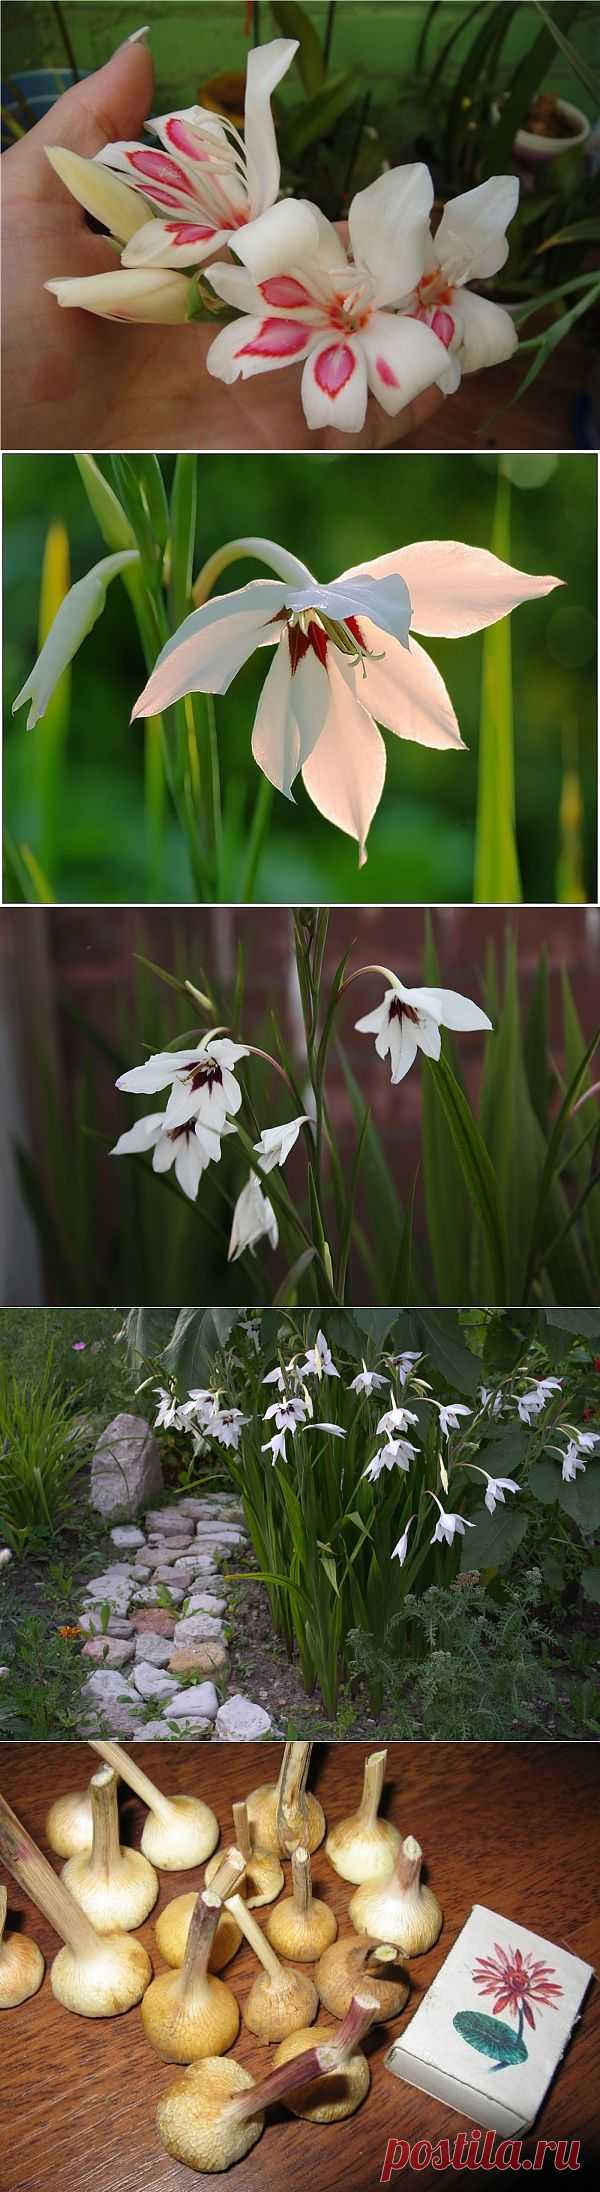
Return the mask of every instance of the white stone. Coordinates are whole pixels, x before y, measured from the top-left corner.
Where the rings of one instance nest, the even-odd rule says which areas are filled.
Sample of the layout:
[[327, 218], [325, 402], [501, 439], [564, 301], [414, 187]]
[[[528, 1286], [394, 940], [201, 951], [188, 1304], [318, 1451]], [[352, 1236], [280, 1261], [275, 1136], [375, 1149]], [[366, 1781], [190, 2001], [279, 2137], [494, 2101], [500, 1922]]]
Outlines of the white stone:
[[135, 1646], [132, 1639], [120, 1639], [106, 1634], [90, 1638], [83, 1649], [83, 1657], [88, 1661], [96, 1661], [98, 1665], [117, 1669], [124, 1666], [133, 1659]]
[[173, 1643], [173, 1650], [178, 1650], [190, 1644], [205, 1641], [209, 1638], [217, 1638], [222, 1642], [223, 1635], [222, 1622], [204, 1613], [197, 1613], [189, 1616], [185, 1616], [177, 1623]]
[[160, 1668], [144, 1659], [135, 1662], [132, 1679], [136, 1689], [144, 1699], [161, 1698], [171, 1698], [179, 1689], [179, 1685], [175, 1678], [167, 1674]]
[[159, 1446], [146, 1420], [125, 1412], [116, 1416], [103, 1432], [94, 1452], [91, 1469], [90, 1498], [92, 1506], [104, 1516], [133, 1515], [163, 1489], [162, 1465]]
[[[93, 1611], [95, 1603], [99, 1606], [106, 1604], [110, 1606], [112, 1613], [123, 1617], [127, 1615], [133, 1592], [132, 1584], [127, 1580], [108, 1580], [104, 1577], [94, 1582], [88, 1582], [86, 1586], [87, 1598], [85, 1604], [85, 1612]], [[92, 1603], [90, 1608], [89, 1599]]]
[[119, 1549], [133, 1549], [145, 1545], [145, 1540], [143, 1532], [135, 1526], [117, 1526], [110, 1531], [111, 1542]]
[[99, 1668], [86, 1679], [84, 1686], [84, 1700], [95, 1707], [99, 1717], [104, 1717], [109, 1724], [111, 1732], [132, 1733], [138, 1722], [141, 1709], [141, 1702], [125, 1677], [119, 1673]]
[[180, 1689], [178, 1695], [168, 1707], [166, 1717], [180, 1721], [185, 1719], [194, 1720], [202, 1717], [208, 1721], [216, 1719], [218, 1707], [217, 1691], [211, 1682], [203, 1682], [184, 1690]]
[[166, 1667], [172, 1654], [173, 1647], [171, 1640], [147, 1630], [138, 1633], [135, 1650], [137, 1661], [143, 1661], [158, 1667]]
[[222, 1740], [230, 1742], [256, 1740], [267, 1734], [272, 1729], [272, 1722], [269, 1714], [261, 1707], [239, 1694], [230, 1698], [219, 1708], [216, 1718], [216, 1732]]
[[134, 1740], [145, 1742], [158, 1740], [162, 1741], [170, 1739], [170, 1732], [164, 1720], [145, 1721], [142, 1726], [135, 1729]]
[[226, 1599], [218, 1598], [209, 1592], [199, 1591], [194, 1591], [187, 1601], [187, 1614], [204, 1613], [221, 1619], [226, 1611]]
[[[189, 1717], [184, 1720], [178, 1719], [174, 1727], [168, 1728], [165, 1722], [165, 1733], [171, 1735], [171, 1739], [175, 1741], [175, 1726], [178, 1737], [197, 1740], [202, 1737], [212, 1736], [214, 1732], [214, 1724], [205, 1718], [197, 1718]], [[166, 1715], [172, 1717], [171, 1706], [166, 1706], [165, 1711]]]
[[127, 1638], [133, 1634], [132, 1625], [130, 1621], [124, 1617], [111, 1614], [108, 1619], [106, 1631], [104, 1631], [100, 1609], [96, 1607], [79, 1615], [78, 1626], [85, 1635], [91, 1637], [96, 1637], [105, 1633], [114, 1638]]

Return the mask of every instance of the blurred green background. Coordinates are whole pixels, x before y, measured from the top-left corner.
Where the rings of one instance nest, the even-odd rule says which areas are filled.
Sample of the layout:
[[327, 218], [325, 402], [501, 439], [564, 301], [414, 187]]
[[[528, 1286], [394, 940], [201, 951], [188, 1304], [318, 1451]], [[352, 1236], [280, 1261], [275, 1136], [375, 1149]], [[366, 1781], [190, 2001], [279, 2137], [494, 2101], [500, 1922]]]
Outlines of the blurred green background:
[[[526, 902], [596, 895], [596, 458], [584, 455], [396, 455], [220, 456], [199, 458], [199, 518], [195, 568], [226, 539], [249, 533], [266, 535], [299, 554], [321, 579], [417, 537], [448, 537], [489, 546], [500, 463], [511, 480], [511, 561], [526, 571], [559, 573], [566, 589], [514, 611], [512, 626], [518, 842]], [[53, 896], [65, 902], [147, 902], [152, 896], [183, 903], [193, 895], [186, 848], [174, 818], [165, 833], [160, 891], [150, 890], [144, 808], [143, 725], [128, 726], [131, 708], [145, 678], [128, 599], [119, 580], [109, 589], [106, 610], [73, 664], [70, 718], [62, 750], [52, 754], [52, 814], [48, 809], [48, 762], [43, 725], [27, 734], [24, 711], [13, 721], [10, 707], [36, 656], [41, 560], [49, 525], [60, 520], [68, 530], [73, 580], [105, 552], [73, 461], [67, 455], [4, 458], [5, 712], [4, 780], [5, 824], [13, 843], [28, 845], [45, 870]], [[355, 846], [320, 818], [298, 782], [295, 808], [276, 794], [255, 897], [274, 902], [453, 902], [472, 899], [482, 641], [477, 637], [425, 643], [449, 686], [469, 752], [440, 754], [387, 736], [387, 782], [370, 835], [367, 867], [359, 872]], [[264, 657], [256, 656], [216, 707], [229, 859], [225, 897], [236, 898], [259, 778], [250, 750], [252, 721], [264, 676]], [[260, 568], [245, 560], [224, 573], [220, 590], [246, 583]], [[169, 489], [174, 459], [161, 458]]]

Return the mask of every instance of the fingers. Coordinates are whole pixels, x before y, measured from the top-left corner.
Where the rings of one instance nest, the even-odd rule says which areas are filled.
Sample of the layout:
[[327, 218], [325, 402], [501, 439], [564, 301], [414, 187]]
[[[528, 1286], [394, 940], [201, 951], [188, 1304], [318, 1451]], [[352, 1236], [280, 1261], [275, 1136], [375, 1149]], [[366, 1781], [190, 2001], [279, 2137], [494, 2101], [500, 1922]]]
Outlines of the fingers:
[[124, 43], [105, 66], [67, 91], [40, 123], [5, 156], [13, 184], [26, 191], [28, 196], [43, 195], [44, 199], [65, 199], [64, 187], [53, 173], [45, 155], [45, 148], [50, 145], [63, 146], [85, 157], [93, 157], [102, 145], [112, 140], [139, 134], [151, 104], [153, 88], [153, 67], [150, 54], [144, 45]]

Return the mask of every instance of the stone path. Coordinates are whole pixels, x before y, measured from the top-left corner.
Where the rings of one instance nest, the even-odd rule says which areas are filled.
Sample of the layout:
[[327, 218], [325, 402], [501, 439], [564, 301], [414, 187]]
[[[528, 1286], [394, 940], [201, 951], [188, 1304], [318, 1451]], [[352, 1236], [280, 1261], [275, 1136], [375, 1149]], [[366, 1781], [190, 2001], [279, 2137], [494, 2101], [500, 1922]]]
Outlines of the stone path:
[[82, 1653], [89, 1666], [83, 1693], [86, 1716], [80, 1734], [109, 1733], [147, 1740], [215, 1736], [228, 1741], [256, 1739], [275, 1730], [268, 1712], [242, 1695], [219, 1700], [216, 1683], [222, 1694], [227, 1682], [228, 1658], [225, 1637], [228, 1593], [222, 1562], [244, 1559], [248, 1542], [241, 1508], [232, 1492], [204, 1498], [181, 1497], [162, 1508], [148, 1509], [139, 1522], [114, 1526], [110, 1533], [116, 1559], [102, 1574], [88, 1583], [77, 1623], [86, 1638]]

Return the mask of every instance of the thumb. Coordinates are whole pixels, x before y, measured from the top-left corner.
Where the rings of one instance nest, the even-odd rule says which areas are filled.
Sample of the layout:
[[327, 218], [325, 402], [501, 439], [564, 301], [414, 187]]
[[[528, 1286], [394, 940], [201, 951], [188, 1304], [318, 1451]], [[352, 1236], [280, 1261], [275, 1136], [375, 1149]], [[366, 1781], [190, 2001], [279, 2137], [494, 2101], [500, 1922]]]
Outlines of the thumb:
[[154, 73], [150, 54], [143, 44], [126, 42], [120, 46], [106, 65], [68, 90], [44, 117], [6, 157], [14, 164], [21, 162], [23, 179], [26, 173], [28, 192], [32, 195], [39, 189], [45, 198], [64, 198], [64, 189], [45, 157], [46, 146], [57, 145], [76, 152], [83, 157], [92, 157], [106, 142], [140, 133], [152, 100]]

